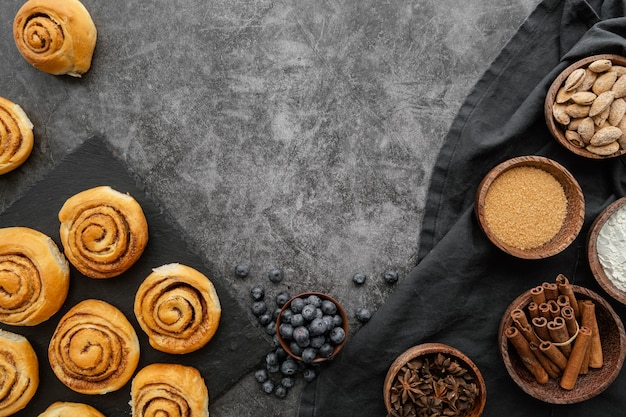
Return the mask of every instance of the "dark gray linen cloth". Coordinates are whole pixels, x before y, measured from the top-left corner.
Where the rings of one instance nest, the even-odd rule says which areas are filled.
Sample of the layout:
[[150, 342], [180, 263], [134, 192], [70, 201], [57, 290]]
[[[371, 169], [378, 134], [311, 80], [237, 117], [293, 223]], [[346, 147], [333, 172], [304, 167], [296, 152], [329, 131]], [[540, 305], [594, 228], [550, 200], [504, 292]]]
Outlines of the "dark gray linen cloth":
[[[533, 11], [475, 86], [458, 113], [445, 140], [433, 173], [420, 240], [418, 263], [368, 323], [352, 337], [342, 352], [320, 372], [318, 379], [306, 387], [301, 398], [299, 417], [384, 416], [383, 385], [388, 367], [401, 352], [417, 344], [428, 342], [445, 343], [460, 349], [476, 363], [486, 381], [487, 401], [483, 416], [623, 416], [626, 409], [626, 375], [622, 372], [611, 386], [601, 394], [584, 402], [568, 405], [552, 405], [535, 399], [520, 389], [508, 375], [498, 349], [498, 325], [506, 308], [521, 293], [545, 281], [553, 281], [560, 272], [576, 284], [586, 287], [602, 295], [622, 318], [626, 318], [626, 309], [603, 292], [592, 276], [586, 256], [586, 239], [591, 223], [606, 206], [623, 195], [626, 178], [623, 158], [589, 160], [570, 153], [554, 140], [547, 129], [543, 113], [544, 96], [557, 74], [577, 59], [601, 53], [626, 54], [626, 5], [623, 0], [591, 1], [569, 0], [545, 0]], [[490, 169], [507, 159], [523, 155], [544, 155], [562, 164], [576, 177], [585, 195], [586, 205], [585, 223], [577, 239], [562, 253], [544, 260], [522, 260], [506, 255], [489, 242], [477, 223], [473, 210], [474, 198], [478, 184]]]

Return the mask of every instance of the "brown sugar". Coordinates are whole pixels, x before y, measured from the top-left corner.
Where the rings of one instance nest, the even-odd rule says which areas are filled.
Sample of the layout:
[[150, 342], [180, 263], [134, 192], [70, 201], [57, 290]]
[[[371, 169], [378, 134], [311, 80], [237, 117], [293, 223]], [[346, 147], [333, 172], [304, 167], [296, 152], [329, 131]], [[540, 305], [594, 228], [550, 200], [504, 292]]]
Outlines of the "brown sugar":
[[562, 186], [553, 175], [541, 169], [532, 167], [515, 167], [499, 175], [493, 182], [486, 194], [484, 207], [485, 219], [489, 228], [496, 238], [505, 243], [519, 249], [525, 250], [539, 247], [548, 242], [559, 232], [565, 220], [567, 208], [567, 200]]

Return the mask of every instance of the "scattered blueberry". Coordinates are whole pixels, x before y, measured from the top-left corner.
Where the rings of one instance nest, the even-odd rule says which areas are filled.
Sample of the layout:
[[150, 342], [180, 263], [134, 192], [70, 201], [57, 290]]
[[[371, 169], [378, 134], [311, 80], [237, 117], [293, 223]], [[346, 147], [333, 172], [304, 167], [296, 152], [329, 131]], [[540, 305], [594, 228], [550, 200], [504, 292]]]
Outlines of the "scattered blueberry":
[[268, 374], [266, 370], [267, 369], [260, 369], [255, 372], [254, 376], [257, 382], [262, 383], [268, 380]]
[[258, 316], [258, 320], [261, 325], [265, 326], [269, 324], [273, 321], [272, 315], [268, 312], [266, 312]]
[[279, 363], [277, 354], [275, 353], [277, 352], [268, 352], [265, 359], [266, 360], [266, 364], [271, 365], [275, 365]]
[[279, 364], [271, 365], [266, 364], [266, 368], [269, 373], [274, 374], [278, 373], [280, 370], [280, 366]]
[[262, 388], [263, 392], [267, 394], [271, 394], [274, 390], [274, 382], [271, 380], [269, 379], [262, 383]]
[[265, 291], [263, 287], [259, 286], [256, 286], [251, 289], [251, 295], [254, 300], [259, 301], [263, 299], [265, 295]]
[[282, 362], [280, 369], [283, 375], [287, 376], [291, 376], [295, 375], [298, 369], [298, 366], [294, 359], [287, 359], [286, 360]]
[[312, 369], [311, 368], [307, 368], [303, 371], [303, 375], [306, 382], [312, 382], [317, 377], [317, 373]]
[[290, 296], [285, 292], [281, 292], [276, 296], [275, 301], [278, 307], [283, 307], [290, 298]]
[[365, 282], [367, 278], [365, 274], [361, 273], [356, 273], [352, 278], [353, 283], [356, 285], [363, 285]]
[[284, 273], [282, 269], [274, 268], [268, 272], [268, 279], [273, 283], [277, 283], [281, 282], [284, 277]]
[[355, 317], [361, 322], [365, 323], [371, 319], [371, 313], [369, 309], [364, 307], [361, 307], [356, 310]]
[[263, 301], [257, 301], [252, 304], [252, 311], [254, 315], [258, 317], [263, 314], [267, 311], [267, 306], [265, 302]]
[[249, 275], [250, 271], [250, 268], [248, 264], [244, 263], [239, 263], [235, 268], [235, 275], [239, 278], [245, 278]]
[[289, 376], [286, 376], [281, 379], [281, 385], [288, 389], [293, 387], [295, 384], [295, 380], [293, 377]]
[[386, 283], [392, 285], [390, 284], [394, 284], [398, 281], [399, 277], [399, 273], [393, 270], [389, 270], [385, 272], [383, 276]]
[[281, 399], [286, 397], [287, 393], [287, 388], [282, 385], [275, 386], [274, 393], [276, 397]]

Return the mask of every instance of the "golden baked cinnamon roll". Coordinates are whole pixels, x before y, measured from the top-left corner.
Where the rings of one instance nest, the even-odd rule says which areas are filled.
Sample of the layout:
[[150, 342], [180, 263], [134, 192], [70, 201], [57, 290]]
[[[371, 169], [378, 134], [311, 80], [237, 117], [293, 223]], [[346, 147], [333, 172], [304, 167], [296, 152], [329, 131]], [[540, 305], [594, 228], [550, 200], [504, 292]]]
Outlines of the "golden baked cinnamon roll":
[[148, 336], [150, 345], [156, 349], [167, 353], [182, 354], [197, 350], [207, 344], [217, 331], [221, 314], [221, 307], [217, 293], [211, 281], [204, 275], [195, 269], [181, 264], [173, 263], [156, 268], [142, 283], [135, 294], [134, 311], [140, 326]]
[[36, 230], [24, 227], [0, 228], [0, 322], [16, 326], [31, 326], [36, 325], [48, 319], [60, 309], [67, 296], [69, 285], [70, 275], [68, 263], [52, 239], [46, 235]]
[[39, 368], [36, 354], [28, 340], [21, 335], [1, 330], [0, 331], [0, 417], [10, 416], [26, 407], [36, 392], [39, 384]]
[[93, 407], [83, 403], [65, 402], [56, 402], [52, 404], [42, 413], [37, 417], [105, 417], [103, 414]]
[[181, 417], [185, 416], [202, 417], [209, 417], [208, 405], [209, 401], [207, 387], [199, 371], [193, 367], [176, 364], [168, 364], [158, 363], [149, 365], [139, 371], [133, 380], [131, 387], [131, 408], [133, 417]]
[[63, 317], [55, 329], [48, 348], [48, 358], [53, 371], [60, 381], [72, 390], [84, 394], [102, 394], [118, 390], [129, 381], [137, 366], [140, 354], [140, 349], [137, 336], [132, 326], [121, 311], [104, 301], [89, 299], [81, 302], [69, 310]]
[[0, 174], [4, 174], [13, 170], [24, 163], [31, 153], [34, 145], [33, 125], [24, 110], [17, 104], [0, 96]]
[[87, 72], [90, 68], [97, 37], [97, 31], [94, 23], [88, 11], [79, 0], [28, 0], [19, 10], [14, 18], [13, 27], [14, 38], [17, 48], [26, 61], [35, 67], [47, 73], [58, 75], [66, 74], [77, 77]]
[[148, 225], [141, 207], [132, 196], [117, 191], [108, 186], [100, 186], [83, 191], [67, 199], [58, 214], [61, 223], [60, 236], [67, 259], [83, 274], [92, 278], [111, 278], [124, 272], [138, 260], [147, 245], [148, 237]]

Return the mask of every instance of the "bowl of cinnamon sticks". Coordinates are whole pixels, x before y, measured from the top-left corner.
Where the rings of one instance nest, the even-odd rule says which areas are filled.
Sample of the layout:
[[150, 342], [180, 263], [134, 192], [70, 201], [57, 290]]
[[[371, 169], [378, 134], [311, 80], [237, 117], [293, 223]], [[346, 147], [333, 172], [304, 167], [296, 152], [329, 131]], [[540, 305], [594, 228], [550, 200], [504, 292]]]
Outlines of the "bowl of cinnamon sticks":
[[571, 284], [563, 274], [559, 274], [554, 281], [543, 283], [525, 292], [513, 301], [504, 313], [499, 329], [499, 349], [507, 371], [516, 384], [529, 395], [544, 402], [555, 404], [571, 404], [581, 402], [598, 395], [612, 384], [620, 372], [626, 352], [626, 334], [620, 318], [612, 308], [601, 296], [586, 288]]

